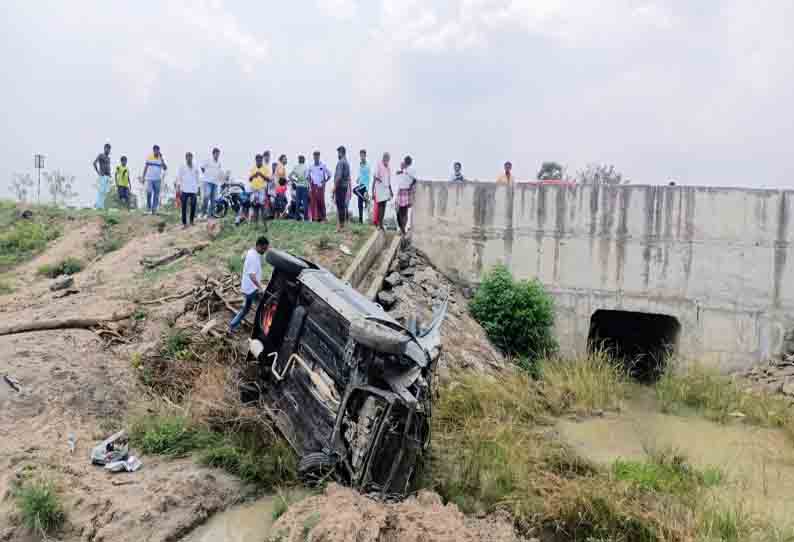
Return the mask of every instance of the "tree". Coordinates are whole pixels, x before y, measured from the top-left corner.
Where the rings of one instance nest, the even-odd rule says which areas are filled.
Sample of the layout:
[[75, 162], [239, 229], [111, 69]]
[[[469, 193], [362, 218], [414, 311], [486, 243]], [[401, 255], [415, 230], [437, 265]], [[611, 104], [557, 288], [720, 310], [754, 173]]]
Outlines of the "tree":
[[27, 201], [28, 196], [32, 194], [32, 189], [34, 185], [34, 180], [30, 174], [15, 173], [12, 175], [11, 188], [18, 202], [23, 202]]
[[53, 198], [53, 204], [58, 205], [60, 198], [60, 203], [64, 204], [79, 195], [73, 189], [75, 182], [74, 176], [67, 176], [58, 170], [54, 170], [43, 174], [47, 183], [49, 191]]
[[559, 163], [551, 161], [552, 162], [543, 162], [539, 171], [537, 175], [537, 180], [561, 180], [563, 177], [563, 173], [564, 169]]
[[576, 175], [576, 182], [580, 184], [589, 185], [613, 185], [628, 184], [630, 180], [624, 179], [622, 173], [616, 170], [614, 165], [599, 164], [591, 163], [586, 166], [583, 170], [579, 170]]

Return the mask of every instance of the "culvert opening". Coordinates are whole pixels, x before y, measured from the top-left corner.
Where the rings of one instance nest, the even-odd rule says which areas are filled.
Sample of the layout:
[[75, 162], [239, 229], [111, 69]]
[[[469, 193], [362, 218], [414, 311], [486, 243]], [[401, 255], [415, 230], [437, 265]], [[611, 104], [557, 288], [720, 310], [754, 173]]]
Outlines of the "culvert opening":
[[611, 310], [597, 310], [591, 318], [588, 345], [590, 351], [602, 349], [615, 359], [622, 362], [632, 377], [642, 382], [654, 382], [662, 373], [668, 356], [676, 351], [680, 327], [678, 320], [671, 316], [660, 314]]

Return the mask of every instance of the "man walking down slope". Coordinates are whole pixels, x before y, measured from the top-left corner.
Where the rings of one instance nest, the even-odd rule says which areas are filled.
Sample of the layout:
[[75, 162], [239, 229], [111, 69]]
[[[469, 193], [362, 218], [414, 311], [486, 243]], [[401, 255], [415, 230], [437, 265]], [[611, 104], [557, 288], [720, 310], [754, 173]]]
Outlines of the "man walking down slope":
[[193, 153], [187, 152], [185, 158], [186, 163], [180, 167], [176, 179], [181, 201], [181, 216], [183, 228], [188, 228], [188, 205], [189, 207], [189, 225], [193, 226], [196, 209], [196, 203], [199, 179], [199, 170], [195, 166], [193, 162]]
[[259, 292], [265, 290], [262, 281], [262, 265], [261, 256], [266, 253], [269, 247], [269, 242], [266, 237], [262, 236], [257, 239], [255, 247], [248, 250], [245, 256], [241, 279], [241, 290], [244, 296], [244, 305], [231, 321], [229, 325], [229, 332], [234, 333], [240, 325], [254, 303], [258, 298]]

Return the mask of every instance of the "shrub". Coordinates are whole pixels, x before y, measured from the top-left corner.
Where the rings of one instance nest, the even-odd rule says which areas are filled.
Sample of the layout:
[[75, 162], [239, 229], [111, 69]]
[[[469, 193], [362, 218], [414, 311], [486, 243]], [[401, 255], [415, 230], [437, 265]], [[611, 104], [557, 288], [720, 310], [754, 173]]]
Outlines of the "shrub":
[[20, 510], [23, 522], [29, 529], [45, 536], [61, 527], [66, 518], [63, 508], [51, 483], [47, 482], [26, 482], [15, 494], [16, 503]]
[[218, 435], [190, 425], [185, 417], [173, 415], [157, 415], [138, 419], [133, 424], [130, 431], [130, 441], [144, 453], [179, 456], [185, 455], [193, 451], [206, 448], [219, 442]]
[[45, 248], [48, 242], [57, 238], [60, 232], [57, 228], [43, 223], [22, 220], [0, 228], [0, 269], [12, 266], [30, 257], [35, 253]]
[[43, 265], [38, 268], [38, 274], [51, 278], [55, 278], [61, 275], [72, 275], [81, 271], [84, 267], [83, 262], [75, 258], [69, 257], [55, 264], [47, 264]]
[[625, 369], [602, 351], [597, 351], [586, 356], [570, 359], [562, 359], [544, 360], [541, 365], [542, 386], [550, 408], [556, 415], [572, 410], [589, 412], [600, 409], [619, 409], [622, 402], [628, 394], [628, 377]]
[[483, 327], [494, 344], [509, 354], [517, 356], [524, 356], [534, 361], [556, 350], [556, 343], [552, 335], [552, 328], [554, 321], [553, 302], [539, 281], [515, 281], [505, 266], [497, 266], [485, 276], [470, 305], [470, 313]]

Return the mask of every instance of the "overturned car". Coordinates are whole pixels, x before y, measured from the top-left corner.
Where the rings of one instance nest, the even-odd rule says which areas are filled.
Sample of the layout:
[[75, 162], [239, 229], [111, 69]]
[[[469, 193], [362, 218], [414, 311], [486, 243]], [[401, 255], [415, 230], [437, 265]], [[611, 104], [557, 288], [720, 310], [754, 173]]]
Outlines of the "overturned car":
[[380, 307], [328, 271], [285, 252], [270, 250], [266, 256], [274, 271], [257, 309], [248, 352], [257, 362], [256, 386], [248, 388], [248, 398], [259, 397], [300, 459], [299, 474], [307, 482], [332, 478], [368, 493], [374, 493], [385, 498], [400, 498], [410, 491], [427, 450], [430, 438], [431, 388], [433, 373], [440, 350], [440, 327], [448, 309], [446, 300], [437, 308], [429, 325], [420, 329], [416, 321], [401, 325]]

